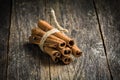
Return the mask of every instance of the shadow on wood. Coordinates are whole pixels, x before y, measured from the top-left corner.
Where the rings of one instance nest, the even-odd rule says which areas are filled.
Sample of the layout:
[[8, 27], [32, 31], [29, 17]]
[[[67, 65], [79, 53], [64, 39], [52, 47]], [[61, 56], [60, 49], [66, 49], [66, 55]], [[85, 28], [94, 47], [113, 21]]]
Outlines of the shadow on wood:
[[50, 56], [40, 50], [39, 46], [38, 46], [34, 44], [28, 43], [26, 43], [22, 46], [24, 46], [25, 52], [26, 54], [30, 55], [35, 58], [37, 58], [37, 60], [40, 60], [43, 66], [44, 65], [49, 66], [48, 62], [46, 62], [46, 58], [49, 58], [51, 62], [50, 61], [51, 65], [51, 66], [56, 64], [56, 65], [60, 66], [61, 65], [65, 66], [64, 65], [60, 60], [58, 63], [54, 63], [50, 57]]
[[36, 56], [37, 60], [40, 60], [42, 64], [43, 65], [47, 65], [48, 66], [50, 65], [46, 62], [46, 58], [49, 58], [49, 56], [41, 51], [39, 47], [36, 45], [28, 43], [26, 43], [22, 46], [24, 46], [25, 52], [25, 53], [34, 57], [35, 58]]

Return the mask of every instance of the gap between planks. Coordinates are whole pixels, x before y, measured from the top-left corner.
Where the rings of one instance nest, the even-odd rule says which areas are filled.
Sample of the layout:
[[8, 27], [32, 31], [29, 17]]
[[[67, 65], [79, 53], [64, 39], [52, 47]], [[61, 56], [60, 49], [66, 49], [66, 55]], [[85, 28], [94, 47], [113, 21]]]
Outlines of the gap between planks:
[[11, 22], [12, 13], [12, 9], [13, 5], [12, 7], [13, 1], [14, 0], [9, 0], [10, 4], [9, 9], [10, 7], [9, 17], [9, 21], [8, 19], [9, 24], [8, 27], [9, 25], [8, 30], [8, 36], [7, 45], [7, 49], [6, 62], [6, 80], [8, 80], [8, 74], [7, 76], [8, 72], [8, 63], [9, 59], [8, 55], [9, 51], [9, 46], [10, 34]]
[[[47, 4], [48, 0], [45, 0], [45, 16], [49, 17], [47, 15]], [[48, 58], [49, 68], [49, 77], [50, 79], [48, 80], [51, 80], [51, 76], [50, 65], [50, 58]], [[46, 17], [46, 19], [47, 19], [47, 18]], [[49, 20], [48, 19], [48, 21], [49, 21]]]
[[98, 15], [98, 13], [96, 5], [94, 0], [93, 0], [93, 4], [95, 11], [95, 13], [96, 15], [99, 28], [100, 34], [102, 41], [104, 49], [105, 54], [108, 67], [108, 68], [110, 75], [111, 79], [113, 80], [113, 76], [111, 71], [109, 61], [107, 55], [106, 47], [103, 35], [100, 22]]

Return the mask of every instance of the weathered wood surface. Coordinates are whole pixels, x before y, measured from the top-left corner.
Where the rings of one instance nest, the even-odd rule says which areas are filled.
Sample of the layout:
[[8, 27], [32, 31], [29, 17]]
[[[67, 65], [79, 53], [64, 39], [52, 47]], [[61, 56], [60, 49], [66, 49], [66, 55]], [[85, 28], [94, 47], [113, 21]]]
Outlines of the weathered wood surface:
[[[67, 34], [73, 37], [76, 41], [78, 45], [83, 51], [83, 56], [78, 59], [74, 60], [76, 61], [72, 63], [73, 64], [60, 68], [62, 67], [55, 68], [56, 66], [56, 64], [54, 68], [50, 66], [51, 79], [53, 79], [54, 80], [55, 76], [54, 72], [55, 70], [58, 74], [56, 79], [60, 79], [59, 78], [64, 80], [68, 79], [73, 80], [90, 80], [101, 79], [105, 80], [110, 79], [110, 75], [107, 67], [106, 58], [104, 52], [104, 50], [101, 38], [100, 37], [99, 29], [93, 4], [91, 1], [87, 0], [76, 0], [74, 3], [72, 0], [70, 1], [59, 1], [61, 2], [55, 1], [50, 1], [48, 2], [50, 6], [51, 7], [55, 9], [56, 13], [56, 14], [61, 25], [68, 29], [71, 32]], [[62, 74], [62, 70], [67, 71], [68, 73], [68, 76], [66, 76], [67, 74]], [[66, 68], [66, 69], [63, 68], [67, 67]]]
[[[28, 43], [28, 37], [30, 36], [32, 27], [35, 27], [35, 23], [37, 22], [39, 18], [43, 18], [41, 17], [44, 16], [44, 13], [43, 13], [45, 9], [45, 2], [41, 1], [27, 0], [26, 1], [22, 0], [15, 0], [17, 1], [13, 1], [12, 14], [11, 22], [10, 35], [9, 46], [9, 53], [8, 55], [10, 59], [9, 58], [8, 65], [8, 73], [7, 71], [8, 80], [45, 80], [50, 79], [49, 72], [49, 64], [48, 55], [47, 57], [40, 54], [41, 52], [37, 46], [33, 45]], [[40, 7], [42, 6], [43, 8]], [[40, 14], [40, 17], [39, 16]]]
[[[71, 1], [59, 0], [61, 1], [55, 0], [57, 1], [53, 0], [49, 1], [50, 0], [43, 1], [35, 0], [37, 1], [17, 0], [13, 2], [12, 15], [10, 33], [9, 50], [10, 48], [9, 52], [8, 56], [9, 56], [7, 76], [8, 76], [8, 80], [16, 80], [20, 79], [25, 80], [35, 80], [33, 79], [50, 80], [48, 79], [54, 80], [58, 79], [59, 80], [69, 80], [78, 79], [93, 80], [100, 79], [105, 80], [110, 79], [110, 74], [107, 65], [106, 57], [104, 51], [104, 49], [100, 35], [99, 28], [94, 9], [93, 3], [88, 0], [76, 0], [76, 2]], [[46, 56], [41, 52], [40, 51], [38, 47], [34, 45], [28, 44], [28, 38], [31, 33], [31, 28], [33, 28], [38, 20], [38, 19], [42, 19], [46, 20], [52, 24], [52, 20], [49, 13], [50, 9], [50, 7], [54, 8], [56, 12], [57, 17], [60, 24], [69, 30], [70, 32], [68, 35], [74, 38], [76, 41], [78, 45], [83, 51], [84, 52], [83, 56], [75, 60], [72, 64], [68, 65], [65, 65], [55, 64]]]
[[10, 22], [10, 11], [11, 5], [10, 0], [0, 0], [0, 80], [6, 80], [7, 74], [6, 76], [7, 70], [7, 59], [8, 45], [9, 30]]
[[[12, 0], [12, 6], [11, 19], [10, 32], [9, 34], [10, 15], [10, 1], [6, 2], [5, 3], [6, 0], [5, 1], [0, 4], [2, 4], [0, 8], [3, 11], [0, 16], [0, 37], [3, 37], [0, 40], [0, 80], [56, 80], [113, 80], [119, 80], [120, 76], [120, 60], [119, 62], [120, 57], [119, 52], [120, 54], [120, 39], [119, 34], [120, 36], [119, 19], [119, 14], [120, 10], [119, 1], [115, 0], [114, 1], [110, 0], [111, 1], [107, 0], [102, 1], [98, 0], [74, 0], [76, 1], [70, 0]], [[41, 19], [45, 20], [52, 24], [54, 26], [53, 20], [50, 15], [50, 8], [53, 8], [55, 10], [56, 14], [58, 20], [61, 25], [70, 31], [66, 34], [74, 39], [75, 39], [76, 43], [81, 49], [83, 51], [83, 55], [79, 58], [69, 65], [56, 64], [52, 62], [52, 61], [49, 57], [49, 56], [40, 51], [39, 47], [35, 45], [31, 44], [29, 44], [28, 39], [31, 33], [31, 29], [35, 27], [38, 20]], [[9, 5], [9, 7], [4, 7], [8, 5]]]
[[113, 80], [120, 80], [120, 0], [102, 0], [104, 1], [99, 0], [95, 0], [96, 5], [99, 18], [99, 22], [101, 26], [102, 33], [105, 46], [107, 56], [110, 69]]

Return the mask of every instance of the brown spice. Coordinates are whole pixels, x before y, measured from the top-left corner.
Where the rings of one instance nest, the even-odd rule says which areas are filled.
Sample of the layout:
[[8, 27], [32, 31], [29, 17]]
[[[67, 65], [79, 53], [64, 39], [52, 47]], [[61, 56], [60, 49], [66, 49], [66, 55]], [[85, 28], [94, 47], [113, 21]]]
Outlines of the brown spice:
[[62, 52], [60, 53], [65, 56], [68, 55], [72, 54], [72, 50], [68, 47], [66, 47], [58, 51]]
[[72, 54], [76, 57], [80, 57], [82, 54], [82, 52], [75, 44], [72, 48]]
[[58, 62], [60, 57], [61, 57], [61, 53], [58, 51], [49, 47], [44, 47], [44, 51], [51, 57], [54, 62]]
[[[68, 37], [64, 34], [60, 32], [56, 32], [56, 33], [51, 34], [53, 35], [48, 36], [46, 40], [45, 41], [44, 45], [43, 46], [44, 52], [48, 54], [55, 63], [59, 61], [60, 60], [65, 64], [69, 64], [76, 58], [74, 57], [78, 57], [82, 55], [82, 54], [81, 50], [76, 46], [78, 45], [74, 45], [74, 41], [70, 38]], [[38, 24], [39, 28], [36, 28], [32, 29], [32, 33], [30, 37], [29, 38], [30, 43], [36, 44], [40, 46], [41, 40], [43, 36], [43, 34], [44, 36], [46, 32], [52, 29], [53, 29], [53, 27], [45, 21], [41, 20], [38, 22]]]

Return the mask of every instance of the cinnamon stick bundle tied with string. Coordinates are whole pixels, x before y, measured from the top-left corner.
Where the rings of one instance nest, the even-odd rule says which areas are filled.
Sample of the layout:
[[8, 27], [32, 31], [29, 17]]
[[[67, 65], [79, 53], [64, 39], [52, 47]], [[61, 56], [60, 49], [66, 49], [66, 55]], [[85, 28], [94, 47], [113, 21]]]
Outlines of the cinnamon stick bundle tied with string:
[[[53, 33], [48, 36], [46, 38], [43, 45], [43, 52], [44, 52], [50, 56], [52, 60], [56, 63], [60, 61], [61, 61], [65, 64], [69, 64], [74, 60], [73, 57], [74, 55], [74, 59], [76, 56], [76, 58], [81, 56], [82, 52], [81, 51], [77, 46], [76, 44], [75, 46], [73, 39], [70, 38], [61, 32], [60, 31], [56, 31], [58, 32]], [[41, 45], [43, 37], [45, 37], [44, 35], [46, 35], [50, 30], [54, 29], [50, 24], [45, 21], [41, 20], [39, 20], [38, 25], [38, 27], [33, 28], [31, 31], [31, 36], [29, 38], [30, 43], [37, 44], [41, 49]]]

